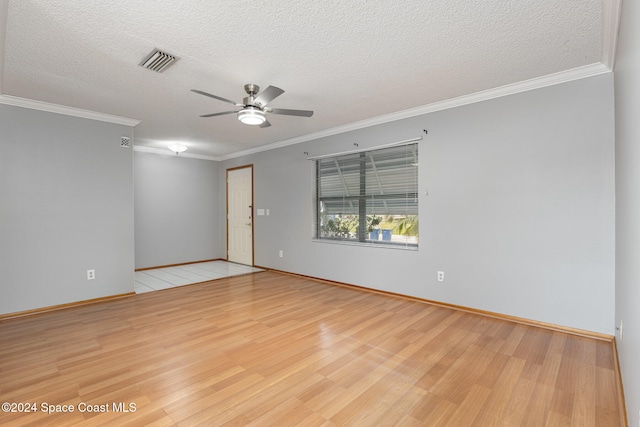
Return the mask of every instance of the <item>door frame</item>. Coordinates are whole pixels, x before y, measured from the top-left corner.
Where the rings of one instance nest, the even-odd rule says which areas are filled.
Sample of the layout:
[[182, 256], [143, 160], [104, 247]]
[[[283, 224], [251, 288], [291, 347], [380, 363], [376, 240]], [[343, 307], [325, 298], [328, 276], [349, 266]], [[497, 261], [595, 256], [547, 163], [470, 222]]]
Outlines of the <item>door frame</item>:
[[241, 169], [250, 169], [251, 175], [251, 247], [251, 266], [254, 266], [254, 249], [255, 245], [254, 232], [255, 219], [254, 196], [254, 181], [253, 164], [246, 164], [248, 165], [238, 166], [226, 169], [226, 204], [225, 215], [226, 237], [226, 258], [229, 262], [229, 172]]

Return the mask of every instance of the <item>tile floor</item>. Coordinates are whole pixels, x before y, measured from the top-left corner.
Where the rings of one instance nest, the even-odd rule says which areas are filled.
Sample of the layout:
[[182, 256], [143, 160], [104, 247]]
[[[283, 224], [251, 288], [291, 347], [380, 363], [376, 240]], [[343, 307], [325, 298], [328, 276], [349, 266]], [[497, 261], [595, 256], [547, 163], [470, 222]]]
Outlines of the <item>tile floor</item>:
[[180, 286], [227, 277], [263, 271], [262, 269], [252, 267], [220, 260], [169, 267], [139, 271], [135, 272], [135, 282], [134, 289], [137, 294]]

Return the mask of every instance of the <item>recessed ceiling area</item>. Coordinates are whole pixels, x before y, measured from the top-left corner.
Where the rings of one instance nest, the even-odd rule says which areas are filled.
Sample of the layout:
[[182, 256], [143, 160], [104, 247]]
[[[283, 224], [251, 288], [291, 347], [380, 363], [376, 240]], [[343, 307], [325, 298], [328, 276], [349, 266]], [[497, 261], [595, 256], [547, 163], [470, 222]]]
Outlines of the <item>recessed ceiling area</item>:
[[[223, 1], [118, 0], [92, 3], [85, 0], [0, 0], [0, 52], [3, 65], [0, 80], [1, 96], [25, 99], [140, 120], [134, 131], [134, 146], [162, 149], [175, 142], [186, 145], [190, 154], [222, 158], [273, 144], [304, 139], [382, 120], [400, 112], [421, 111], [426, 106], [514, 85], [566, 74], [571, 78], [611, 70], [611, 48], [617, 24], [612, 15], [620, 0], [483, 0], [321, 1], [311, 0]], [[234, 114], [204, 118], [199, 116], [229, 110], [229, 105], [190, 91], [196, 88], [237, 102], [245, 96], [244, 85], [250, 82], [264, 88], [273, 85], [285, 90], [269, 107], [314, 110], [313, 117], [269, 115], [270, 127], [242, 125]], [[155, 48], [180, 59], [160, 73], [139, 66], [142, 60]]]

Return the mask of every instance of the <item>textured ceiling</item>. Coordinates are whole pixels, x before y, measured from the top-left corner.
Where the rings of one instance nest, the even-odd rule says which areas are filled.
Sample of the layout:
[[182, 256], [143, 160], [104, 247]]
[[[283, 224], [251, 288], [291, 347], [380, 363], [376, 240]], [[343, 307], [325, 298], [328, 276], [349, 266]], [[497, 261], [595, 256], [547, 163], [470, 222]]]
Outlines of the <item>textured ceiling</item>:
[[[1, 74], [2, 94], [141, 120], [134, 130], [136, 145], [163, 148], [173, 141], [183, 141], [191, 153], [218, 157], [327, 130], [417, 107], [603, 61], [603, 14], [609, 0], [323, 0], [223, 0], [191, 0], [180, 2], [173, 0], [8, 0], [4, 41], [4, 67]], [[195, 88], [239, 102], [245, 95], [243, 85], [247, 83], [278, 86], [286, 91], [269, 105], [275, 108], [310, 109], [316, 113], [310, 118], [269, 115], [271, 128], [259, 128], [241, 124], [233, 115], [201, 119], [199, 115], [234, 109], [228, 104], [190, 92]], [[181, 59], [161, 74], [137, 65], [155, 47], [176, 55]]]

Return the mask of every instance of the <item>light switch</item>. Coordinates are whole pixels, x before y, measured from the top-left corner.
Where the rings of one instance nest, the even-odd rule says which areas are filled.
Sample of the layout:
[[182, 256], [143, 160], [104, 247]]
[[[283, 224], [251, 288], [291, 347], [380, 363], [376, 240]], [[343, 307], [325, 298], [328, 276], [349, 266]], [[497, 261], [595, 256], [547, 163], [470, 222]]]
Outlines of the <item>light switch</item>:
[[263, 216], [265, 212], [264, 213], [264, 209], [257, 209], [257, 215], [259, 216]]

